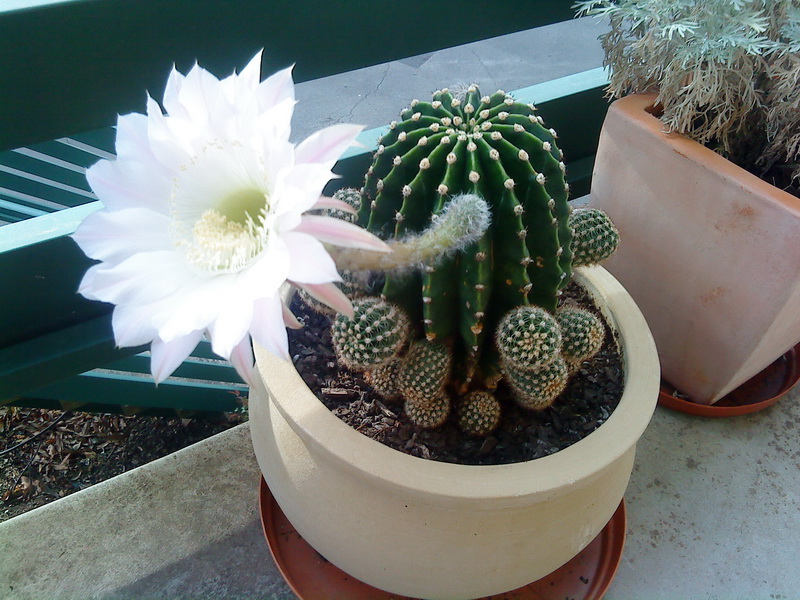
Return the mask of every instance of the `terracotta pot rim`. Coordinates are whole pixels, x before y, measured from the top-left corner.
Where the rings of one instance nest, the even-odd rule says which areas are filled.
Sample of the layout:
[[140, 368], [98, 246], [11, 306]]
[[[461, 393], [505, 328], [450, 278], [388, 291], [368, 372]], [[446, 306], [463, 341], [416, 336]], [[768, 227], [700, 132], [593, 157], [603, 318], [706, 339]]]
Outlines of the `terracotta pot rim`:
[[630, 118], [650, 134], [659, 138], [676, 152], [729, 180], [735, 181], [744, 188], [750, 190], [754, 195], [771, 199], [800, 214], [800, 198], [772, 185], [698, 142], [678, 133], [669, 133], [665, 131], [663, 122], [648, 110], [655, 105], [658, 93], [650, 93], [632, 94], [614, 101], [609, 110], [625, 109]]
[[[257, 363], [270, 399], [302, 440], [324, 459], [350, 465], [375, 483], [398, 489], [413, 489], [422, 494], [462, 498], [466, 501], [500, 499], [515, 503], [530, 502], [533, 496], [571, 486], [593, 476], [633, 447], [645, 429], [655, 409], [660, 381], [660, 372], [655, 345], [645, 320], [635, 303], [617, 280], [600, 266], [576, 269], [575, 278], [599, 302], [610, 324], [618, 333], [627, 377], [624, 391], [618, 407], [604, 424], [581, 441], [553, 455], [527, 462], [491, 466], [457, 465], [421, 459], [392, 449], [355, 431], [332, 414], [305, 385], [293, 365], [256, 346]], [[284, 404], [275, 398], [286, 399]]]
[[[761, 411], [775, 404], [789, 393], [800, 381], [800, 343], [798, 343], [763, 371], [743, 384], [745, 386], [754, 381], [758, 381], [767, 370], [774, 368], [778, 361], [786, 360], [786, 371], [783, 384], [774, 395], [747, 403], [731, 405], [725, 404], [716, 404], [707, 405], [696, 403], [691, 400], [673, 396], [670, 392], [674, 387], [663, 381], [659, 394], [659, 405], [674, 411], [701, 417], [722, 418], [739, 416]], [[725, 401], [725, 397], [720, 400]]]

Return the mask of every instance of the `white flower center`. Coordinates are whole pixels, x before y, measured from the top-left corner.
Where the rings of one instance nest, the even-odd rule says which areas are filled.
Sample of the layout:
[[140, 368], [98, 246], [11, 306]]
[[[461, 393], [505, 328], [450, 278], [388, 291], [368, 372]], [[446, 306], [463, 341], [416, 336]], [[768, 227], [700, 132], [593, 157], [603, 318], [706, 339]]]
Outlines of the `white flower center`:
[[182, 250], [187, 261], [200, 272], [212, 274], [237, 272], [247, 267], [267, 246], [271, 228], [269, 192], [265, 170], [257, 154], [233, 145], [207, 147], [186, 166], [175, 180], [171, 202], [172, 222], [171, 232], [175, 246]]

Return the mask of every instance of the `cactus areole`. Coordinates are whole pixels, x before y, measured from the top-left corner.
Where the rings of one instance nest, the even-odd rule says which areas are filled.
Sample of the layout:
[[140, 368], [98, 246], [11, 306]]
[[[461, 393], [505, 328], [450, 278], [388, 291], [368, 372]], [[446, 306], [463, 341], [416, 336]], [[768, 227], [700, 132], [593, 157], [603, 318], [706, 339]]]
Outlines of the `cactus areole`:
[[[560, 332], [537, 331], [535, 322], [520, 330], [498, 331], [498, 325], [509, 312], [529, 305], [555, 315], [562, 288], [569, 282], [573, 266], [573, 235], [578, 239], [571, 214], [562, 152], [556, 144], [557, 132], [547, 128], [533, 105], [520, 103], [502, 91], [484, 97], [475, 85], [458, 94], [446, 89], [435, 92], [430, 102], [413, 101], [380, 141], [365, 180], [358, 217], [361, 225], [385, 240], [407, 241], [433, 229], [446, 215], [448, 203], [455, 197], [477, 196], [488, 205], [491, 220], [484, 234], [453, 252], [445, 253], [412, 269], [388, 270], [381, 293], [383, 300], [401, 308], [411, 319], [410, 340], [444, 347], [452, 356], [445, 391], [455, 399], [475, 390], [494, 390], [509, 370], [503, 348], [514, 347], [517, 354], [537, 353], [538, 336], [550, 336], [560, 344]], [[582, 238], [617, 233], [610, 222], [606, 229], [595, 227]], [[535, 370], [544, 366], [531, 363], [526, 379], [536, 380]], [[602, 247], [616, 244], [618, 237]], [[515, 364], [515, 372], [526, 367]]]

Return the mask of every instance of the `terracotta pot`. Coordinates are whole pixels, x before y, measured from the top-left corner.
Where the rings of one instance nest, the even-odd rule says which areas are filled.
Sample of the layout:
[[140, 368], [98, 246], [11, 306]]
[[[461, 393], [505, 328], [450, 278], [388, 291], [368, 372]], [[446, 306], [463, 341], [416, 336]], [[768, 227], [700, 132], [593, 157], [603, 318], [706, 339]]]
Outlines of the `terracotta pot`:
[[658, 404], [669, 409], [693, 415], [707, 417], [734, 417], [761, 411], [775, 404], [788, 393], [800, 380], [800, 343], [761, 372], [712, 405], [704, 405], [698, 404], [685, 397], [666, 382], [662, 381]]
[[288, 519], [311, 546], [340, 569], [370, 585], [400, 595], [429, 598], [475, 598], [518, 588], [550, 573], [579, 553], [602, 530], [619, 505], [631, 474], [636, 445], [655, 408], [659, 385], [659, 369], [654, 345], [644, 319], [624, 289], [602, 268], [581, 269], [575, 276], [599, 302], [619, 338], [627, 377], [621, 402], [606, 423], [578, 443], [549, 457], [527, 462], [497, 466], [463, 466], [424, 460], [395, 451], [358, 433], [332, 415], [304, 384], [292, 365], [257, 347], [258, 369], [267, 387], [251, 391], [249, 414], [254, 449], [265, 480]]
[[605, 210], [620, 230], [622, 242], [616, 254], [603, 264], [627, 289], [647, 319], [655, 339], [665, 379], [700, 404], [712, 404], [761, 371], [800, 341], [800, 200], [740, 168], [705, 147], [682, 136], [663, 133], [663, 125], [651, 112], [655, 95], [637, 95], [617, 100], [610, 108], [601, 133], [592, 182], [591, 205]]

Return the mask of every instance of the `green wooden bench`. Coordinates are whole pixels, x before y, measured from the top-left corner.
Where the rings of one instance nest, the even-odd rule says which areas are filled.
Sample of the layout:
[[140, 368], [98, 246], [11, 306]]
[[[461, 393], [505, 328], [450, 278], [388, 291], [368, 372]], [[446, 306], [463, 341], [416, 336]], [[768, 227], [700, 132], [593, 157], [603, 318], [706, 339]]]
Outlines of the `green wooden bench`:
[[[84, 167], [113, 155], [115, 115], [144, 111], [145, 89], [157, 98], [173, 63], [184, 73], [196, 61], [219, 76], [241, 68], [258, 49], [265, 48], [263, 74], [293, 64], [296, 83], [573, 18], [570, 1], [556, 0], [432, 3], [417, 11], [396, 1], [262, 0], [7, 0], [0, 7], [0, 224], [0, 300], [0, 404], [134, 412], [165, 409], [192, 412], [233, 410], [245, 388], [230, 366], [216, 359], [204, 343], [171, 378], [156, 388], [148, 374], [148, 356], [139, 349], [115, 349], [110, 321], [111, 305], [87, 301], [75, 292], [90, 262], [69, 237], [83, 217], [99, 207], [83, 176]], [[569, 180], [575, 196], [588, 192], [597, 140], [607, 104], [603, 97], [605, 73], [599, 69], [514, 92], [523, 101], [537, 101], [552, 122], [559, 122], [560, 143], [569, 161]], [[370, 130], [361, 136], [369, 148], [349, 153], [335, 169], [344, 177], [336, 185], [359, 185], [380, 130]]]

